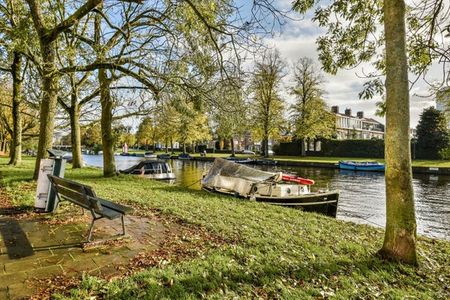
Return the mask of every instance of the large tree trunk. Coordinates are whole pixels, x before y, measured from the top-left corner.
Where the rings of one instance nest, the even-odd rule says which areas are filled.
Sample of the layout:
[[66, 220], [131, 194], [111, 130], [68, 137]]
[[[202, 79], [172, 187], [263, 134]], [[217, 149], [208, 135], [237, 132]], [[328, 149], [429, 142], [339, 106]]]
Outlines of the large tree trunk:
[[80, 117], [80, 108], [77, 99], [73, 99], [77, 95], [72, 95], [72, 104], [70, 112], [71, 139], [72, 153], [72, 168], [83, 168], [83, 163], [81, 151], [81, 140], [80, 123], [79, 125]]
[[[112, 112], [114, 105], [112, 100], [110, 91], [111, 79], [108, 78], [107, 73], [105, 69], [98, 69], [98, 77], [100, 92], [100, 101], [102, 109], [101, 114], [101, 124], [103, 156], [103, 173], [104, 177], [110, 177], [115, 175], [116, 171], [114, 153], [114, 138], [112, 130], [112, 125], [113, 117]], [[101, 43], [101, 17], [98, 13], [95, 18], [94, 38], [98, 49], [98, 58], [104, 57], [104, 55]], [[97, 9], [101, 10], [104, 8], [100, 4]]]
[[385, 258], [405, 262], [411, 264], [417, 264], [416, 247], [416, 226], [412, 180], [409, 132], [409, 98], [408, 73], [405, 43], [405, 4], [403, 0], [384, 0], [384, 20], [386, 47], [386, 133], [385, 149], [386, 169], [385, 177], [386, 185], [386, 227], [383, 248], [378, 252]]
[[16, 52], [14, 52], [12, 67], [13, 89], [12, 105], [13, 127], [13, 131], [11, 148], [10, 159], [9, 164], [16, 165], [21, 163], [22, 141], [22, 122], [20, 110], [20, 106], [22, 98], [22, 79], [21, 75], [22, 63], [22, 58], [20, 54]]
[[100, 100], [102, 109], [101, 116], [101, 123], [103, 154], [103, 173], [104, 177], [110, 177], [115, 175], [116, 171], [114, 153], [114, 138], [112, 128], [113, 114], [112, 116], [113, 103], [110, 92], [110, 79], [107, 77], [105, 69], [99, 69], [98, 73], [98, 77], [100, 86]]
[[39, 139], [36, 162], [34, 172], [33, 179], [37, 179], [39, 174], [40, 160], [43, 158], [47, 157], [47, 149], [50, 149], [52, 145], [54, 126], [54, 120], [57, 102], [58, 80], [56, 73], [55, 58], [55, 42], [42, 39], [41, 42], [41, 50], [43, 62], [42, 79], [42, 89], [43, 95], [40, 107], [40, 118]]

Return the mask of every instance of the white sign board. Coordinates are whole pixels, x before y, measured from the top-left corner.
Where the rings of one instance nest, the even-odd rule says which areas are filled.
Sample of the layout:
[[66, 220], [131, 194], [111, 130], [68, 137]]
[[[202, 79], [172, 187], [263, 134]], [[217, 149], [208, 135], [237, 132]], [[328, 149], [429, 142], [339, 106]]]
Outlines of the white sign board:
[[53, 159], [42, 159], [40, 162], [39, 174], [38, 178], [36, 194], [35, 203], [35, 208], [42, 209], [46, 209], [46, 204], [48, 196], [50, 189], [50, 182], [47, 176], [48, 174], [52, 174], [54, 164], [55, 160]]

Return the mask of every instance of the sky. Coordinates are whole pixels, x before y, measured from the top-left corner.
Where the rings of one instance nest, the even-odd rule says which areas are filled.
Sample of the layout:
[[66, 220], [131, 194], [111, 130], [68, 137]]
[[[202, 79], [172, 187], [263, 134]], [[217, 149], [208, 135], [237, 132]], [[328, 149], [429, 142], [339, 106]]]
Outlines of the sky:
[[[360, 100], [357, 94], [363, 90], [363, 85], [367, 80], [358, 76], [363, 74], [363, 70], [366, 74], [371, 70], [370, 64], [363, 64], [352, 70], [341, 70], [335, 75], [325, 74], [325, 83], [323, 87], [326, 93], [325, 98], [327, 103], [330, 107], [335, 105], [339, 106], [340, 112], [344, 112], [345, 108], [351, 108], [353, 116], [358, 111], [364, 111], [364, 117], [373, 118], [385, 124], [385, 119], [375, 116], [376, 103], [382, 99], [378, 96], [370, 100]], [[279, 32], [275, 32], [273, 37], [265, 38], [265, 42], [270, 46], [278, 49], [282, 57], [291, 65], [301, 57], [307, 57], [312, 58], [320, 68], [316, 43], [316, 39], [324, 31], [311, 21], [311, 15], [307, 15], [303, 19], [298, 15], [293, 15], [296, 20], [290, 20]], [[410, 120], [412, 128], [416, 126], [419, 119], [419, 116], [423, 109], [431, 106], [435, 106], [435, 101], [433, 97], [429, 97], [428, 85], [422, 80], [418, 80], [411, 88], [410, 93], [411, 107], [410, 112], [411, 116]], [[427, 78], [432, 81], [439, 78], [442, 71], [440, 65], [434, 65], [427, 74]], [[288, 8], [292, 1], [290, 0], [279, 0], [280, 7]], [[292, 77], [287, 76], [283, 84], [287, 87], [293, 86]], [[410, 76], [410, 80], [415, 77]], [[293, 101], [292, 98], [287, 101]], [[284, 95], [289, 98], [289, 95]]]

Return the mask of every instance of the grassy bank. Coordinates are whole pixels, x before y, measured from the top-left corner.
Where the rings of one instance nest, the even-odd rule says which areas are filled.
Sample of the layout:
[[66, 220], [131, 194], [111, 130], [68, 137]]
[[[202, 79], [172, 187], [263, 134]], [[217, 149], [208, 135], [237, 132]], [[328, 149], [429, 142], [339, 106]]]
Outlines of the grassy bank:
[[[207, 255], [176, 263], [172, 262], [135, 274], [123, 279], [106, 282], [91, 277], [85, 278], [79, 288], [70, 292], [74, 300], [96, 295], [113, 299], [156, 298], [179, 299], [206, 297], [215, 299], [232, 298], [287, 298], [294, 299], [317, 298], [390, 298], [399, 299], [409, 297], [424, 299], [444, 299], [450, 297], [450, 242], [419, 238], [420, 267], [416, 268], [382, 261], [374, 255], [381, 245], [383, 237], [382, 230], [363, 225], [358, 225], [296, 210], [214, 195], [199, 191], [188, 190], [137, 177], [123, 175], [107, 179], [102, 178], [99, 169], [72, 170], [68, 167], [66, 177], [94, 186], [99, 196], [119, 202], [136, 204], [145, 209], [157, 209], [162, 213], [177, 217], [187, 222], [198, 224], [225, 238], [230, 243], [210, 251]], [[0, 170], [4, 187], [13, 195], [15, 205], [33, 205], [34, 183], [27, 180], [32, 176], [33, 161], [27, 158], [21, 168], [5, 167], [6, 159], [0, 159]]]
[[[277, 160], [296, 161], [314, 162], [337, 163], [340, 161], [377, 161], [384, 164], [384, 159], [365, 158], [343, 157], [308, 157], [286, 156], [276, 156], [273, 158]], [[412, 160], [412, 166], [419, 167], [433, 167], [450, 168], [450, 160]]]
[[[309, 156], [305, 157], [297, 156], [273, 156], [272, 158], [276, 160], [284, 161], [303, 162], [311, 162], [332, 163], [334, 164], [340, 161], [377, 161], [384, 164], [384, 159], [378, 158], [371, 158], [349, 157], [319, 157]], [[412, 160], [412, 166], [417, 167], [427, 167], [450, 168], [450, 160]], [[225, 158], [230, 156], [230, 153], [207, 153], [207, 157], [218, 157]], [[246, 154], [236, 153], [236, 157], [244, 158], [251, 157], [260, 157], [257, 155], [253, 156]], [[135, 153], [142, 154], [146, 151], [142, 150], [130, 150], [129, 153]], [[200, 153], [192, 153], [191, 155], [195, 157], [200, 157]], [[172, 155], [178, 155], [182, 152], [176, 152]], [[166, 152], [156, 152], [156, 154], [161, 154]]]

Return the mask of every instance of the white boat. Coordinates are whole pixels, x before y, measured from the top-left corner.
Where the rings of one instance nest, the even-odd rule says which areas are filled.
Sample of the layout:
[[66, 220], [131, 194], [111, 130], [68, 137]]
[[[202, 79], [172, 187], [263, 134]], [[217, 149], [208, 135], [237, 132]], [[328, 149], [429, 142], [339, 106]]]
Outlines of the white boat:
[[311, 211], [323, 213], [327, 215], [335, 217], [336, 215], [339, 195], [339, 191], [324, 191], [312, 192], [310, 186], [314, 184], [314, 180], [302, 178], [294, 175], [289, 175], [281, 173], [266, 172], [219, 158], [216, 158], [212, 166], [203, 178], [201, 182], [202, 188], [209, 191], [241, 197], [271, 204], [301, 208], [306, 211]]
[[120, 170], [120, 173], [129, 174], [140, 175], [144, 176], [148, 178], [160, 180], [172, 180], [176, 178], [170, 166], [166, 161], [156, 160], [144, 160], [128, 169], [124, 170]]
[[157, 158], [157, 155], [150, 151], [149, 152], [145, 152], [144, 155], [145, 158]]

